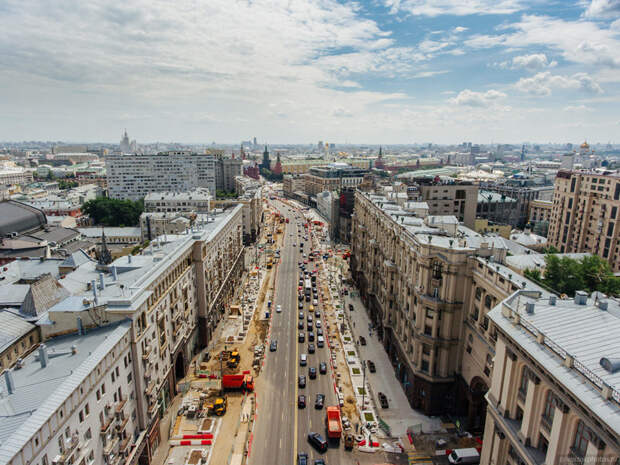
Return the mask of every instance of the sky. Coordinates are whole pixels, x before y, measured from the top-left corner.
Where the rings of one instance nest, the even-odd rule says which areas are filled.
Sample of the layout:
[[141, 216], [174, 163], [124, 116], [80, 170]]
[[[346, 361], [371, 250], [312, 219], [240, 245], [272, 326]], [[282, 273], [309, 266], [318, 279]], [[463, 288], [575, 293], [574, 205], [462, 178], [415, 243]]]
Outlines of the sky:
[[1, 0], [0, 5], [0, 140], [47, 140], [116, 142], [125, 128], [140, 143], [159, 141], [238, 143], [256, 136], [261, 143], [315, 143], [320, 140], [336, 143], [401, 144], [428, 142], [440, 143], [603, 142], [620, 142], [620, 0], [313, 0]]

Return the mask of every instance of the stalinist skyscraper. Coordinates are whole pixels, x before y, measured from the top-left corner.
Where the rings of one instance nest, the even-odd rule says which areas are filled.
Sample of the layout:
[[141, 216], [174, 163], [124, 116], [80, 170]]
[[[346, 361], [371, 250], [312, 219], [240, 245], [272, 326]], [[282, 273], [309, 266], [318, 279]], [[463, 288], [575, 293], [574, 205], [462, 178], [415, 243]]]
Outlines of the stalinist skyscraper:
[[126, 129], [125, 128], [124, 134], [120, 142], [120, 152], [123, 153], [129, 153], [130, 151], [130, 143]]

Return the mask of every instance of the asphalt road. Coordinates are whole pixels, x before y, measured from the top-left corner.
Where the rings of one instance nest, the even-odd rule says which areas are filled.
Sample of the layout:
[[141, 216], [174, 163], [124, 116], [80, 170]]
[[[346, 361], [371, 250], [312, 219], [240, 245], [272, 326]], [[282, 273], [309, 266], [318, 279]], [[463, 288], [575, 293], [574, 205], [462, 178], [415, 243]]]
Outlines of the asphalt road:
[[[282, 313], [272, 312], [271, 340], [278, 340], [277, 352], [268, 352], [262, 372], [256, 381], [258, 396], [257, 416], [249, 462], [253, 465], [273, 465], [296, 464], [297, 452], [306, 452], [311, 460], [321, 457], [329, 464], [356, 463], [351, 453], [344, 450], [342, 440], [339, 445], [331, 444], [327, 453], [321, 454], [312, 448], [306, 438], [310, 431], [318, 432], [326, 437], [325, 410], [314, 409], [315, 396], [318, 392], [326, 396], [325, 406], [338, 405], [333, 383], [334, 379], [329, 362], [329, 348], [317, 348], [314, 354], [308, 353], [307, 319], [309, 303], [304, 302], [304, 331], [306, 335], [306, 343], [298, 343], [298, 301], [299, 261], [303, 261], [299, 245], [298, 224], [304, 222], [294, 218], [301, 216], [279, 201], [271, 201], [284, 216], [289, 218], [289, 224], [286, 224], [284, 245], [281, 249], [281, 260], [277, 274], [274, 305], [282, 305]], [[300, 393], [306, 395], [306, 409], [297, 409], [297, 397]], [[318, 366], [322, 360], [328, 364], [328, 374], [318, 375]], [[297, 388], [297, 379], [300, 374], [306, 375], [306, 388]], [[300, 366], [299, 357], [302, 352], [308, 354], [308, 364], [305, 368]], [[307, 370], [311, 365], [317, 368], [317, 379], [310, 380]], [[303, 231], [301, 235], [306, 255], [311, 251], [309, 240], [303, 240]], [[323, 323], [323, 309], [321, 308], [321, 319]]]

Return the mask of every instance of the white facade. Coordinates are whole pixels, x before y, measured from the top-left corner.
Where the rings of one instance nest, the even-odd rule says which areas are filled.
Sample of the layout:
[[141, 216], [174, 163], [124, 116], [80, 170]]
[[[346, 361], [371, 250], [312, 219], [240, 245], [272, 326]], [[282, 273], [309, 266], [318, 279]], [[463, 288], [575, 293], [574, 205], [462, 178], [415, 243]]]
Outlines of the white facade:
[[145, 197], [151, 192], [182, 192], [191, 191], [199, 187], [206, 188], [214, 195], [216, 191], [216, 159], [212, 155], [198, 154], [187, 151], [172, 151], [168, 152], [162, 152], [155, 155], [133, 154], [117, 154], [111, 155], [106, 158], [108, 189], [110, 198], [138, 200]]
[[213, 197], [207, 188], [198, 188], [188, 192], [152, 192], [146, 195], [144, 202], [145, 212], [190, 212], [205, 213], [210, 210], [210, 203]]
[[[9, 393], [5, 382], [0, 383], [0, 465], [118, 465], [137, 462], [135, 455], [143, 454], [145, 460], [150, 461], [157, 442], [160, 410], [167, 408], [180, 376], [185, 373], [193, 354], [199, 349], [207, 346], [218, 323], [223, 317], [243, 271], [242, 206], [237, 205], [206, 223], [197, 224], [193, 230], [155, 242], [141, 255], [122, 257], [105, 267], [89, 260], [65, 276], [61, 284], [72, 294], [48, 310], [47, 324], [41, 326], [42, 336], [48, 346], [49, 360], [42, 372], [34, 353], [27, 357], [22, 368], [9, 372], [14, 381], [14, 391]], [[76, 335], [78, 328], [84, 328], [86, 336]]]

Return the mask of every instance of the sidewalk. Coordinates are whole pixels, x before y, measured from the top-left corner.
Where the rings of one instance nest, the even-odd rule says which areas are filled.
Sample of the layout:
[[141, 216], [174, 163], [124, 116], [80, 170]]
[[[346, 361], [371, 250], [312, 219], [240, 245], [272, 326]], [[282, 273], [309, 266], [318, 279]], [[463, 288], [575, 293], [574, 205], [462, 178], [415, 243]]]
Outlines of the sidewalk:
[[[435, 431], [441, 429], [441, 422], [439, 417], [429, 417], [411, 408], [404, 391], [396, 377], [390, 360], [375, 332], [370, 338], [368, 328], [370, 320], [363, 304], [359, 297], [352, 298], [350, 294], [344, 297], [344, 311], [348, 316], [351, 323], [351, 330], [357, 341], [361, 335], [367, 339], [367, 346], [358, 345], [359, 355], [365, 360], [372, 360], [376, 367], [376, 373], [371, 373], [367, 368], [366, 373], [366, 380], [370, 385], [376, 410], [381, 418], [390, 426], [392, 436], [397, 437], [405, 434], [409, 426], [420, 425], [424, 431]], [[389, 409], [380, 408], [378, 397], [378, 392], [383, 392], [388, 397]], [[355, 311], [351, 312], [347, 309], [350, 302], [354, 305]]]

